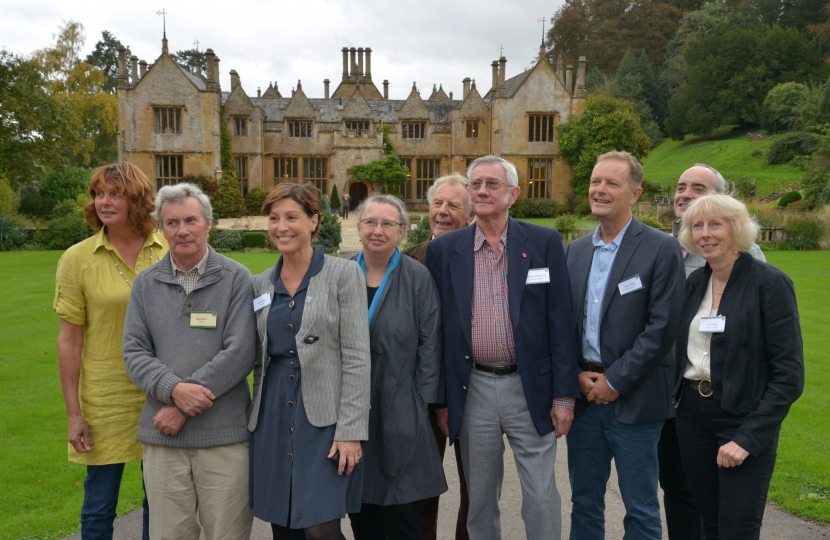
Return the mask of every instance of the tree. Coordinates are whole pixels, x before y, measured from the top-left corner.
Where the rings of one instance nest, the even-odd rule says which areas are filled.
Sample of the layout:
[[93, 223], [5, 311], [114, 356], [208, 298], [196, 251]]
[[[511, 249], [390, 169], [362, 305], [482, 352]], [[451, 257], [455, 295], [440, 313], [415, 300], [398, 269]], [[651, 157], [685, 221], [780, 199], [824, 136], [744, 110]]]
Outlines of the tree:
[[220, 184], [218, 189], [212, 200], [213, 213], [215, 218], [237, 218], [242, 216], [245, 212], [245, 202], [241, 194], [238, 183], [231, 180], [223, 180]]
[[252, 188], [244, 197], [244, 200], [247, 213], [249, 216], [260, 215], [262, 210], [262, 207], [269, 193], [267, 190], [259, 186]]
[[786, 130], [792, 123], [795, 109], [806, 97], [808, 90], [806, 85], [794, 82], [788, 82], [777, 85], [770, 90], [763, 101], [760, 119], [761, 127], [773, 133]]
[[326, 252], [332, 252], [339, 251], [339, 247], [342, 240], [342, 230], [341, 225], [336, 214], [333, 214], [330, 210], [328, 198], [324, 194], [321, 195], [322, 211], [322, 220], [320, 223], [319, 228], [313, 244], [322, 246]]
[[338, 191], [336, 183], [333, 187], [331, 194], [330, 206], [336, 214], [337, 209], [339, 209], [341, 205], [340, 197]]
[[207, 73], [207, 62], [206, 53], [197, 49], [190, 49], [186, 50], [178, 51], [170, 57], [180, 65], [201, 76]]
[[602, 95], [588, 95], [583, 115], [578, 118], [574, 117], [557, 127], [559, 134], [559, 148], [564, 158], [573, 165], [571, 185], [576, 195], [587, 195], [591, 172], [598, 156], [603, 153], [614, 150], [631, 152], [638, 160], [647, 155], [652, 142], [640, 126], [640, 119], [635, 112], [630, 102]]
[[74, 201], [78, 195], [85, 194], [91, 177], [92, 169], [77, 167], [71, 167], [65, 170], [55, 170], [47, 173], [40, 185], [40, 195], [56, 202], [72, 200]]
[[357, 165], [347, 169], [347, 173], [353, 175], [356, 180], [365, 180], [365, 181], [382, 183], [386, 192], [402, 198], [400, 191], [400, 186], [407, 181], [407, 177], [410, 173], [408, 167], [401, 165], [398, 156], [391, 154], [365, 164]]
[[733, 124], [748, 126], [757, 124], [764, 98], [775, 85], [784, 82], [826, 78], [827, 68], [818, 44], [793, 28], [769, 27], [753, 25], [743, 28], [719, 25], [707, 35], [690, 43], [684, 55], [688, 70], [688, 81], [669, 101], [669, 116], [664, 125], [668, 134], [679, 141], [685, 134], [708, 135], [719, 126]]
[[[124, 45], [112, 34], [108, 31], [104, 30], [102, 33], [102, 38], [97, 42], [93, 51], [86, 57], [85, 62], [91, 66], [100, 69], [104, 74], [106, 81], [102, 86], [105, 91], [111, 94], [115, 94], [117, 89], [118, 53], [118, 49]], [[125, 47], [128, 59], [131, 54], [129, 47]]]

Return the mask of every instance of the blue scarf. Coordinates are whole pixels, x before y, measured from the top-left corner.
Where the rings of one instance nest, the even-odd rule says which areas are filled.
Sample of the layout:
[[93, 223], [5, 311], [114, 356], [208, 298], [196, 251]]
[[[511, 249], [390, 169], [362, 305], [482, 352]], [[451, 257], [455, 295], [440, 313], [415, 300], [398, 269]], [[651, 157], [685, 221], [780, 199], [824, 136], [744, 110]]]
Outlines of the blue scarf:
[[[400, 260], [401, 256], [399, 249], [396, 247], [393, 255], [389, 263], [383, 279], [380, 284], [371, 304], [369, 307], [368, 312], [369, 325], [371, 326], [375, 313], [380, 302], [381, 297], [388, 279], [391, 273], [397, 266]], [[358, 255], [356, 261], [363, 271], [365, 278], [367, 273], [367, 269], [363, 255], [363, 250]]]

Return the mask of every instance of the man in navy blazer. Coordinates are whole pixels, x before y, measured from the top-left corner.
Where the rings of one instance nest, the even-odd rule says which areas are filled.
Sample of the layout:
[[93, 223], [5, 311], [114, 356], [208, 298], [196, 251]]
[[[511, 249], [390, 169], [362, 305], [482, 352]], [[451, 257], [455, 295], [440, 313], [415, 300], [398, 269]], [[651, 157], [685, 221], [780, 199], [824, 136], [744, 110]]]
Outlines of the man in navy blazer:
[[662, 539], [662, 531], [657, 493], [658, 473], [657, 445], [664, 420], [670, 416], [672, 383], [675, 371], [672, 350], [684, 294], [685, 277], [680, 247], [672, 236], [643, 225], [632, 216], [631, 207], [642, 192], [642, 167], [635, 157], [626, 152], [609, 152], [598, 157], [590, 179], [589, 200], [593, 215], [601, 222], [593, 235], [582, 237], [569, 244], [566, 255], [573, 296], [581, 372], [579, 376], [582, 399], [577, 401], [573, 426], [567, 437], [569, 474], [572, 489], [571, 540], [604, 538], [604, 498], [612, 457], [617, 468], [620, 491], [626, 508], [624, 539]]
[[523, 491], [522, 514], [528, 539], [559, 538], [561, 529], [560, 501], [554, 478], [556, 439], [567, 433], [572, 420], [574, 399], [579, 397], [577, 356], [568, 276], [561, 239], [556, 230], [509, 219], [508, 210], [519, 195], [518, 176], [514, 165], [494, 155], [476, 159], [468, 169], [472, 202], [478, 221], [472, 225], [443, 235], [428, 243], [426, 264], [435, 279], [442, 302], [447, 413], [450, 442], [459, 438], [469, 497], [468, 532], [472, 539], [500, 539], [499, 502], [503, 472], [503, 435], [507, 436], [516, 459]]

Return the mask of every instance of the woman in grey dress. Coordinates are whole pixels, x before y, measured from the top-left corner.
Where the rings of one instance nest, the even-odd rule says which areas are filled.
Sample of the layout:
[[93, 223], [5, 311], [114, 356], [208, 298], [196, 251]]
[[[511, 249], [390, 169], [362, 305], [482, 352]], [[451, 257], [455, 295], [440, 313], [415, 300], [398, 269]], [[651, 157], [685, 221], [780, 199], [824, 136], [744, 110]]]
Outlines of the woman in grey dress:
[[364, 248], [355, 259], [364, 272], [371, 342], [371, 410], [369, 420], [369, 440], [363, 445], [364, 467], [362, 506], [359, 514], [349, 513], [355, 540], [406, 539], [421, 540], [418, 500], [438, 496], [447, 490], [443, 469], [425, 404], [438, 402], [442, 363], [441, 321], [437, 290], [431, 276], [424, 266], [400, 254], [397, 245], [403, 237], [407, 220], [405, 208], [399, 199], [386, 195], [376, 195], [366, 200], [358, 209], [358, 232]]
[[259, 349], [255, 366], [254, 404], [250, 422], [250, 503], [256, 517], [271, 523], [274, 539], [343, 539], [339, 519], [360, 508], [364, 469], [360, 444], [368, 435], [370, 358], [366, 300], [362, 272], [354, 262], [324, 255], [321, 247], [312, 247], [311, 241], [322, 219], [320, 202], [314, 185], [281, 184], [271, 191], [262, 208], [269, 219], [269, 237], [282, 253], [274, 267], [253, 278]]

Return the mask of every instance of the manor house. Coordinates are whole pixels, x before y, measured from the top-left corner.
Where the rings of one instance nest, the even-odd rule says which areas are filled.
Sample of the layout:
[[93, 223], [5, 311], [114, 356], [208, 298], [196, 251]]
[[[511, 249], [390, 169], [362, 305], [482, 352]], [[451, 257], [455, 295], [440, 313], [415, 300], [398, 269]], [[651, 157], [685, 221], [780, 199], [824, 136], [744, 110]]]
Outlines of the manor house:
[[118, 71], [119, 157], [140, 167], [159, 187], [180, 181], [185, 175], [207, 175], [220, 178], [220, 122], [224, 122], [231, 136], [231, 150], [244, 193], [258, 185], [270, 190], [278, 182], [313, 182], [327, 195], [336, 184], [339, 194], [350, 193], [353, 205], [381, 187], [352, 179], [346, 169], [383, 156], [383, 129], [386, 125], [398, 156], [412, 173], [402, 191], [409, 208], [424, 210], [427, 189], [437, 177], [454, 171], [463, 172], [473, 159], [488, 154], [500, 155], [518, 167], [522, 197], [543, 197], [561, 201], [569, 191], [570, 167], [559, 154], [557, 124], [581, 115], [585, 105], [585, 57], [579, 58], [576, 72], [560, 58], [555, 69], [545, 59], [544, 46], [534, 67], [506, 79], [506, 57], [493, 61], [490, 88], [480, 90], [475, 80], [463, 79], [463, 93], [459, 100], [435, 85], [425, 100], [415, 82], [405, 99], [389, 99], [389, 81], [383, 80], [381, 91], [373, 80], [370, 48], [342, 48], [342, 79], [332, 93], [329, 79], [322, 81], [322, 98], [308, 96], [301, 82], [284, 96], [274, 82], [254, 96], [245, 91], [239, 75], [232, 69], [230, 91], [219, 88], [220, 60], [211, 48], [206, 50], [207, 73], [195, 73], [175, 62], [170, 56], [165, 38], [161, 55], [150, 65], [120, 50]]

